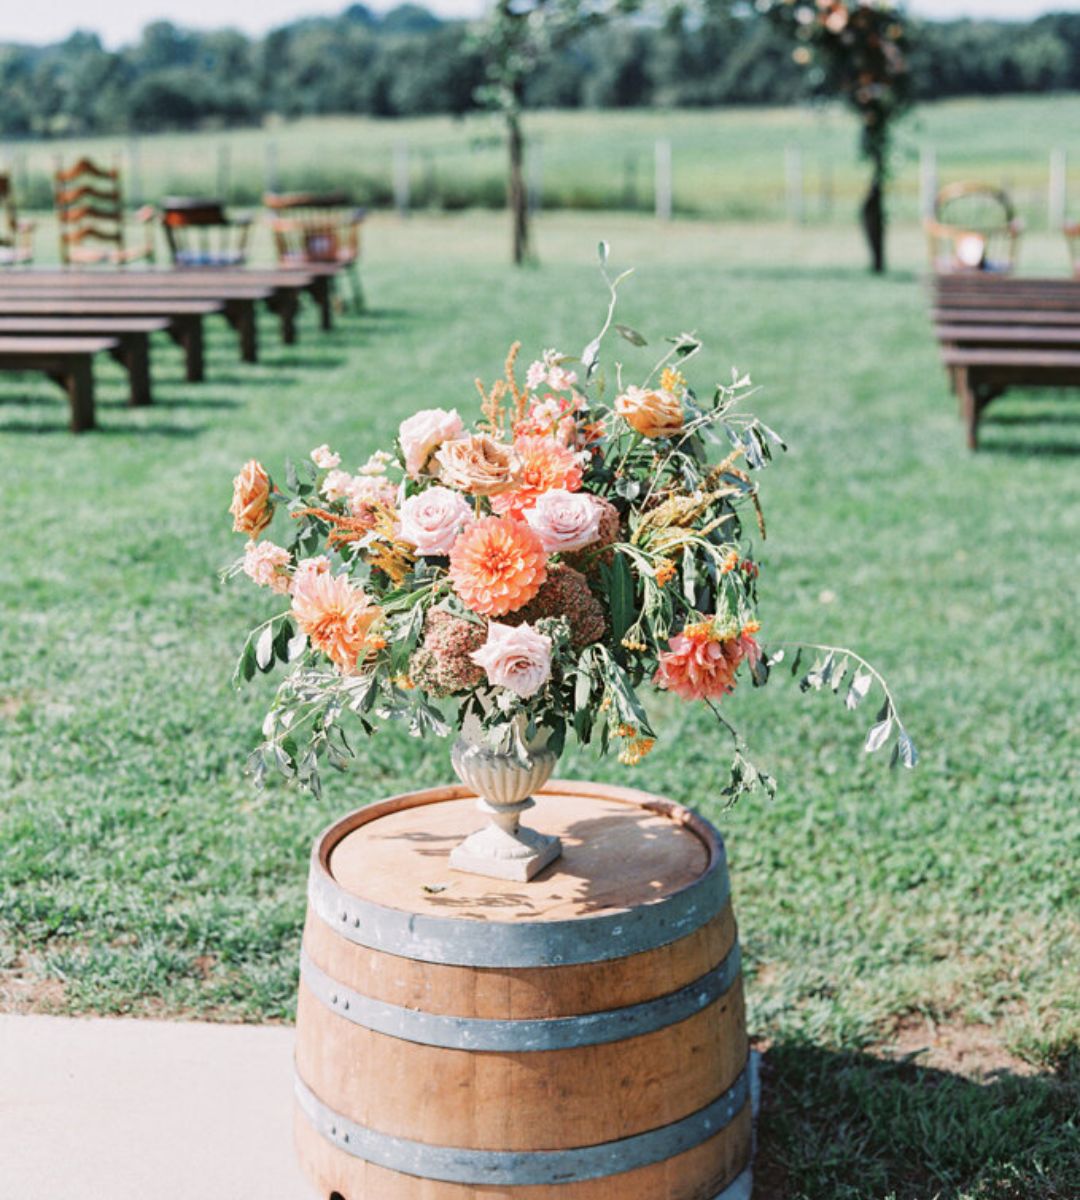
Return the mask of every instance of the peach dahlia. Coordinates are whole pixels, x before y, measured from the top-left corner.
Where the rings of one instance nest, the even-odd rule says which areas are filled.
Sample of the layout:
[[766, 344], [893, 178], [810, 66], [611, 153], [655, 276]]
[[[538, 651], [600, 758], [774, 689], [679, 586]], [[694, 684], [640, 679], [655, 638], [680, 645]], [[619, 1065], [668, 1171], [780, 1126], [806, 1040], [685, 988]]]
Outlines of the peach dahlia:
[[537, 534], [525, 524], [506, 517], [495, 516], [482, 519], [465, 528], [455, 541], [450, 553], [449, 574], [455, 590], [466, 606], [473, 611], [486, 616], [501, 616], [519, 609], [534, 597], [545, 580], [547, 556]]

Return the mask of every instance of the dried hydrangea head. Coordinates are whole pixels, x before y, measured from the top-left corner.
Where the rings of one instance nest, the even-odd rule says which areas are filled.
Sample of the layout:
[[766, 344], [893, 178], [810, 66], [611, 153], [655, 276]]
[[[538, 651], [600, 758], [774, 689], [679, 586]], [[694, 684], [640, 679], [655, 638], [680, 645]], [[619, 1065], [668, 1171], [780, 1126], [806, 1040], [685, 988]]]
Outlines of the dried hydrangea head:
[[441, 698], [472, 690], [485, 680], [484, 670], [470, 656], [485, 643], [487, 635], [486, 624], [468, 620], [442, 609], [434, 608], [426, 614], [423, 641], [409, 661], [409, 677], [415, 685]]
[[548, 577], [533, 599], [521, 609], [506, 618], [508, 624], [527, 622], [534, 625], [546, 618], [565, 618], [569, 627], [571, 644], [576, 651], [602, 639], [606, 630], [606, 621], [603, 607], [591, 590], [584, 575], [566, 564], [557, 564], [549, 568]]

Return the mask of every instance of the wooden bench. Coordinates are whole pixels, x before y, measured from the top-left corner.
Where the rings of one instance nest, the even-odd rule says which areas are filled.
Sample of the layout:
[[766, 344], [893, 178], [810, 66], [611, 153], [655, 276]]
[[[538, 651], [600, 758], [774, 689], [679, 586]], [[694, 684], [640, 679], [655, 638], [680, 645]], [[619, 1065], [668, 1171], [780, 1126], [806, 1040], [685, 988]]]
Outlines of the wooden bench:
[[155, 300], [107, 299], [79, 299], [59, 300], [36, 297], [9, 299], [0, 296], [0, 317], [62, 318], [67, 317], [103, 318], [107, 317], [162, 318], [167, 321], [167, 332], [185, 353], [186, 377], [189, 382], [200, 382], [204, 377], [204, 351], [203, 320], [205, 316], [222, 312], [222, 302], [178, 299]]
[[240, 285], [215, 288], [179, 288], [166, 284], [132, 284], [122, 287], [111, 285], [81, 285], [70, 287], [62, 283], [51, 286], [36, 286], [31, 289], [0, 275], [0, 301], [19, 301], [22, 297], [60, 302], [85, 301], [94, 300], [112, 303], [121, 300], [155, 301], [165, 303], [183, 300], [211, 302], [220, 305], [218, 310], [238, 334], [241, 360], [253, 363], [258, 360], [258, 347], [255, 303], [270, 298], [270, 289]]
[[72, 282], [75, 286], [110, 284], [123, 288], [130, 279], [149, 281], [173, 281], [176, 287], [195, 285], [215, 287], [224, 282], [270, 287], [280, 297], [307, 291], [320, 310], [322, 328], [329, 330], [333, 324], [333, 289], [335, 277], [342, 269], [341, 265], [310, 263], [302, 265], [267, 268], [175, 268], [171, 270], [147, 269], [112, 273], [46, 269], [23, 270], [10, 275], [29, 287], [42, 286], [47, 287], [57, 282]]
[[932, 317], [943, 360], [964, 419], [969, 448], [977, 449], [979, 421], [988, 404], [1010, 387], [1080, 387], [1080, 282], [1066, 279], [1030, 279], [969, 275], [939, 277], [934, 280]]
[[91, 429], [95, 426], [94, 394], [92, 360], [96, 354], [115, 351], [119, 345], [117, 339], [104, 337], [0, 337], [0, 371], [40, 371], [55, 381], [68, 393], [71, 413], [70, 428], [76, 433]]
[[149, 340], [150, 333], [167, 332], [168, 320], [163, 318], [70, 317], [66, 318], [0, 317], [0, 336], [32, 337], [36, 338], [64, 336], [107, 337], [115, 339], [117, 343], [111, 354], [128, 372], [130, 387], [130, 404], [135, 407], [152, 404]]

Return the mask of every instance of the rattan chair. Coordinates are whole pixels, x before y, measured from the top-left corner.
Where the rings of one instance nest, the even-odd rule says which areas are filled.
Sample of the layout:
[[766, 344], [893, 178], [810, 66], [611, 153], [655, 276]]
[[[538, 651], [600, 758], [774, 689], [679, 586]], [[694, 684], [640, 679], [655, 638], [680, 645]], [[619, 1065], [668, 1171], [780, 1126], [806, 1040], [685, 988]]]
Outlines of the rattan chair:
[[250, 215], [228, 216], [221, 201], [212, 199], [168, 197], [162, 202], [162, 223], [174, 267], [207, 269], [243, 267], [247, 261], [247, 249], [252, 219]]
[[927, 234], [932, 269], [939, 274], [986, 272], [1010, 273], [1015, 269], [1023, 224], [1015, 213], [1011, 200], [1005, 191], [985, 184], [962, 182], [943, 187], [936, 197], [934, 218], [923, 223]]
[[337, 264], [348, 274], [355, 308], [363, 309], [363, 294], [358, 272], [360, 249], [360, 227], [365, 215], [364, 210], [353, 206], [343, 192], [325, 193], [267, 193], [263, 202], [270, 211], [270, 223], [279, 265], [300, 267], [312, 264]]
[[6, 174], [0, 174], [0, 266], [21, 266], [30, 264], [33, 259], [33, 240], [35, 224], [32, 220], [18, 218], [10, 176]]
[[[61, 261], [65, 266], [124, 265], [139, 261], [153, 261], [155, 256], [153, 229], [154, 209], [145, 205], [134, 216], [143, 228], [140, 244], [128, 246], [125, 241], [125, 223], [119, 168], [101, 168], [88, 158], [82, 158], [69, 169], [57, 168], [54, 177], [54, 199], [60, 234]], [[88, 246], [87, 242], [105, 243], [101, 247]]]

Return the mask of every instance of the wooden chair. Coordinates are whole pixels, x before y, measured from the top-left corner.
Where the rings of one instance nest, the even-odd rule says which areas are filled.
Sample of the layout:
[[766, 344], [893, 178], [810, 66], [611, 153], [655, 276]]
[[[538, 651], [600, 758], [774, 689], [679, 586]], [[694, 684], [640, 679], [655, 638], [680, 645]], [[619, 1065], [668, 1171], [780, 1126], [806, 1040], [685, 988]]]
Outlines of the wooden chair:
[[242, 268], [247, 262], [247, 247], [252, 217], [245, 215], [229, 218], [221, 201], [210, 199], [167, 197], [162, 204], [162, 222], [174, 267], [192, 269]]
[[1015, 267], [1023, 224], [1016, 214], [1007, 192], [985, 184], [962, 182], [942, 187], [936, 198], [934, 219], [923, 222], [929, 245], [931, 268], [938, 274], [974, 273], [978, 272], [1011, 273]]
[[[134, 215], [142, 227], [142, 243], [132, 246], [125, 245], [125, 222], [119, 168], [103, 169], [87, 158], [81, 158], [69, 169], [58, 168], [54, 175], [54, 200], [60, 233], [61, 262], [66, 266], [125, 265], [139, 261], [153, 261], [155, 256], [153, 233], [154, 209], [146, 205]], [[85, 244], [92, 241], [106, 243], [101, 247], [92, 247]]]
[[360, 227], [365, 215], [364, 210], [353, 206], [343, 192], [324, 193], [266, 193], [263, 204], [271, 211], [270, 224], [280, 265], [292, 267], [321, 264], [338, 266], [349, 275], [354, 308], [363, 309], [363, 294], [358, 272], [360, 249]]
[[0, 219], [0, 266], [18, 266], [27, 265], [33, 261], [33, 237], [35, 226], [34, 221], [18, 218], [10, 177], [6, 174], [0, 174], [0, 208], [2, 212]]

